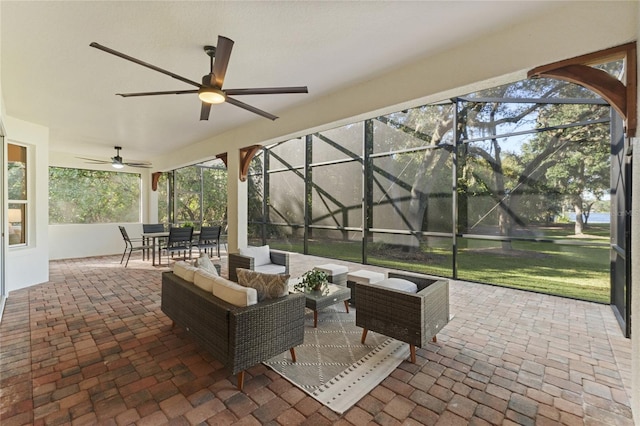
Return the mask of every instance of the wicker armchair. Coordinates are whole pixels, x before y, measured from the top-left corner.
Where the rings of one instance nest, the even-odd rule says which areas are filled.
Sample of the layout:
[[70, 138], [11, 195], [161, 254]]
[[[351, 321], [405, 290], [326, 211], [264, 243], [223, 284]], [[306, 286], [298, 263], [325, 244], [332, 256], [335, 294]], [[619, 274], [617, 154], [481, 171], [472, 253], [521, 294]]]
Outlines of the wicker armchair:
[[425, 346], [430, 338], [436, 342], [436, 334], [449, 322], [449, 281], [444, 278], [413, 274], [388, 273], [388, 278], [401, 278], [415, 283], [418, 288], [418, 293], [411, 293], [392, 289], [376, 284], [364, 284], [356, 283], [355, 288], [358, 302], [356, 312], [356, 325], [363, 328], [362, 343], [364, 343], [369, 330], [391, 337], [403, 342], [409, 343], [412, 363], [416, 362], [416, 346], [421, 347]]
[[[240, 253], [229, 253], [228, 258], [229, 266], [228, 270], [230, 281], [238, 282], [236, 268], [242, 268], [267, 273], [278, 273], [289, 274], [289, 253], [275, 250], [269, 250], [270, 264], [256, 266], [254, 258], [249, 256], [238, 254]], [[274, 266], [279, 267], [276, 272]]]

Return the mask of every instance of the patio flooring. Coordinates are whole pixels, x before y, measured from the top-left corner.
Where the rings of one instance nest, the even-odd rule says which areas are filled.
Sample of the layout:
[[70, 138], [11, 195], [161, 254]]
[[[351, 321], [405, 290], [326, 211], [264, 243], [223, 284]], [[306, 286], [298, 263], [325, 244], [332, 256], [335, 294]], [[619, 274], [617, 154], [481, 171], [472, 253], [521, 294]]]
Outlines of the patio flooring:
[[[417, 364], [405, 362], [346, 413], [340, 417], [261, 364], [247, 370], [244, 394], [235, 389], [235, 378], [178, 328], [171, 330], [171, 322], [160, 310], [160, 273], [168, 268], [154, 267], [136, 257], [126, 269], [119, 264], [120, 255], [50, 262], [50, 282], [10, 293], [0, 327], [0, 422], [3, 426], [29, 424], [181, 425], [264, 424], [346, 424], [427, 424], [449, 425], [484, 424], [556, 424], [633, 425], [629, 401], [631, 352], [630, 341], [624, 338], [609, 306], [473, 283], [452, 280], [450, 288], [451, 321], [438, 336], [438, 342], [417, 350]], [[292, 276], [297, 276], [327, 259], [291, 254]], [[333, 260], [329, 262], [350, 266], [350, 270], [379, 268]]]

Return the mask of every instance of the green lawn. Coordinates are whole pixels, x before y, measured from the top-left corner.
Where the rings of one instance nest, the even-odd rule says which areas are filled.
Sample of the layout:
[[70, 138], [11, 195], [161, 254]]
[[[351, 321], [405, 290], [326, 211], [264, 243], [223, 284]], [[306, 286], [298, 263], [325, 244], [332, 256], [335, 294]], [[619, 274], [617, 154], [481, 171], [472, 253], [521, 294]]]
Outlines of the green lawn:
[[[500, 242], [485, 240], [460, 239], [457, 261], [458, 279], [492, 284], [603, 303], [610, 303], [609, 225], [591, 225], [580, 239], [572, 236], [573, 226], [540, 227], [538, 231], [541, 239], [557, 242], [513, 241], [511, 250], [503, 251]], [[447, 245], [423, 247], [417, 252], [408, 253], [383, 244], [370, 244], [368, 255], [368, 263], [389, 268], [450, 277], [452, 273], [452, 252]], [[361, 262], [361, 244], [357, 242], [329, 241], [311, 241], [309, 247], [312, 255], [354, 262]], [[270, 241], [269, 244], [275, 248], [301, 253], [303, 248], [302, 242], [282, 242]]]

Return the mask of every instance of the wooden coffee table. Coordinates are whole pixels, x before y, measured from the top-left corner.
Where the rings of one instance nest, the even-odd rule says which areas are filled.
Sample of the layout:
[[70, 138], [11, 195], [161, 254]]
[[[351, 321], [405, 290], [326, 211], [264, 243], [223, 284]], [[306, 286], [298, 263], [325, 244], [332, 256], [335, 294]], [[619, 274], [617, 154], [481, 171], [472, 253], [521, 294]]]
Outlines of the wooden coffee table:
[[[318, 310], [322, 309], [340, 302], [344, 302], [346, 312], [349, 313], [349, 306], [348, 302], [351, 297], [351, 290], [345, 286], [331, 284], [327, 284], [323, 290], [313, 290], [304, 292], [306, 303], [306, 307], [314, 311], [314, 328], [317, 328]], [[294, 286], [290, 285], [290, 290], [292, 290]]]

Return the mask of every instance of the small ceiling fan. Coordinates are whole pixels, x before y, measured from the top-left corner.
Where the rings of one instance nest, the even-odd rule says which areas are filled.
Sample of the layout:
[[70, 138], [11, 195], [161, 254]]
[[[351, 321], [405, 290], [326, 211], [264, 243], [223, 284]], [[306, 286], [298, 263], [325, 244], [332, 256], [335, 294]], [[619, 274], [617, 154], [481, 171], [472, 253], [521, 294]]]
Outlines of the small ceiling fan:
[[120, 169], [125, 166], [143, 168], [150, 168], [152, 167], [151, 163], [144, 161], [138, 161], [124, 162], [120, 154], [121, 147], [115, 145], [114, 149], [116, 150], [116, 155], [109, 160], [102, 160], [80, 157], [76, 157], [84, 160], [91, 164], [111, 164], [113, 168]]
[[218, 46], [204, 46], [204, 50], [210, 58], [210, 72], [202, 77], [201, 84], [171, 72], [142, 61], [94, 42], [90, 43], [90, 46], [159, 72], [196, 87], [198, 89], [186, 90], [179, 90], [152, 92], [128, 93], [118, 93], [117, 95], [124, 97], [148, 96], [177, 94], [192, 94], [197, 93], [199, 98], [202, 102], [200, 120], [208, 120], [210, 113], [211, 105], [226, 102], [272, 120], [277, 120], [277, 116], [230, 97], [236, 95], [283, 94], [294, 93], [308, 93], [308, 88], [304, 86], [259, 88], [222, 89], [227, 67], [234, 42], [229, 38], [222, 36], [218, 36]]

